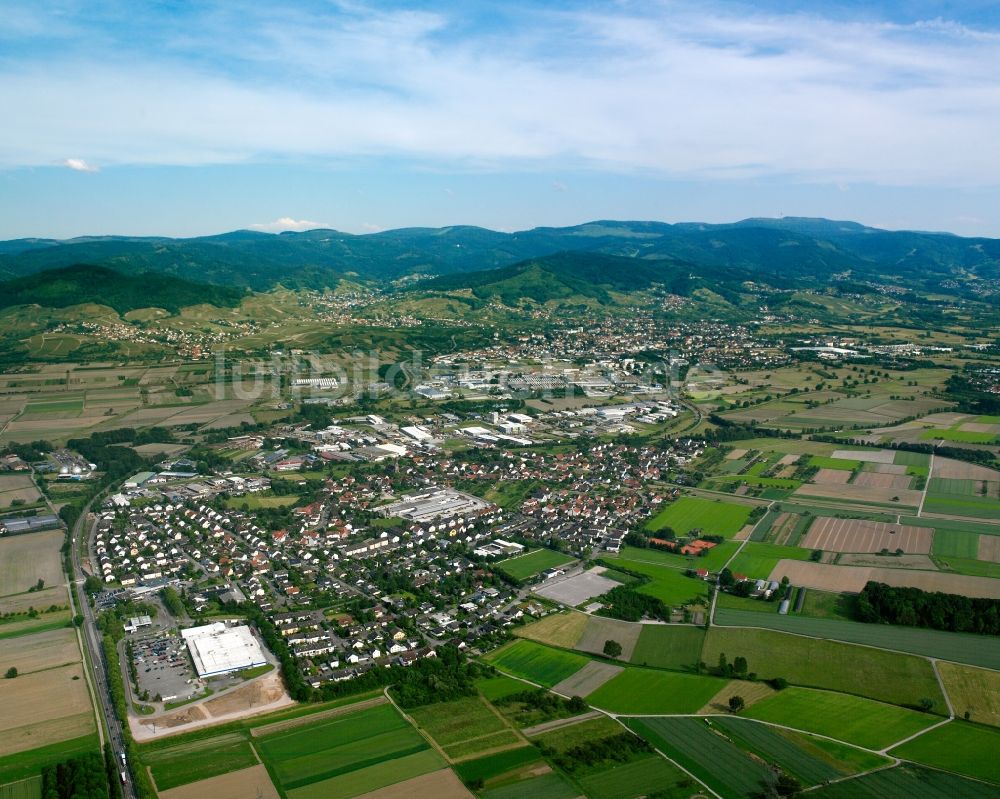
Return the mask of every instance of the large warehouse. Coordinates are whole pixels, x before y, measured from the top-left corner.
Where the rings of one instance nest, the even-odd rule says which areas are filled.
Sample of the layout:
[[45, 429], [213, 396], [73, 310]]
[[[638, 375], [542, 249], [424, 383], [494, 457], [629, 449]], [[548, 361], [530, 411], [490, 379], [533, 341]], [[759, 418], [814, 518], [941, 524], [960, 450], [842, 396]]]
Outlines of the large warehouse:
[[198, 676], [202, 678], [232, 672], [263, 665], [267, 662], [260, 644], [247, 625], [228, 627], [222, 623], [214, 623], [181, 631], [195, 665]]

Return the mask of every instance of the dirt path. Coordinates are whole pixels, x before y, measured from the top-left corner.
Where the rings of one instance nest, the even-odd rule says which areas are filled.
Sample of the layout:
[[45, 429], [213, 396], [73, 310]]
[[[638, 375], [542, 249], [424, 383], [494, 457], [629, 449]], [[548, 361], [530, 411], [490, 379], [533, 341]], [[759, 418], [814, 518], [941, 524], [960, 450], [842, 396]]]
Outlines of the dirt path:
[[533, 736], [564, 727], [571, 726], [584, 721], [604, 715], [596, 709], [583, 714], [569, 718], [555, 720], [538, 724], [531, 727], [525, 728], [521, 731], [525, 736]]

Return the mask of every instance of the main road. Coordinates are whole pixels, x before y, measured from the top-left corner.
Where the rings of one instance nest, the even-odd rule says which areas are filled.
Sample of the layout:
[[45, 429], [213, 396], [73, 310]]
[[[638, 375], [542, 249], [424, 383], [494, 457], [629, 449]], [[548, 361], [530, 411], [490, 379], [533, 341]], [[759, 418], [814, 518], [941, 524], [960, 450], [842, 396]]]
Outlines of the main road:
[[[98, 709], [105, 723], [117, 771], [123, 771], [126, 756], [125, 741], [122, 727], [127, 721], [118, 718], [111, 697], [108, 679], [109, 665], [105, 660], [102, 642], [102, 635], [97, 625], [96, 615], [83, 588], [85, 576], [82, 569], [81, 546], [86, 547], [91, 525], [91, 508], [99, 498], [94, 498], [83, 510], [70, 532], [75, 600], [84, 618], [82, 628], [83, 636], [89, 655], [89, 660], [93, 673], [93, 683], [96, 689]], [[138, 799], [130, 776], [121, 786], [122, 793], [125, 799]]]

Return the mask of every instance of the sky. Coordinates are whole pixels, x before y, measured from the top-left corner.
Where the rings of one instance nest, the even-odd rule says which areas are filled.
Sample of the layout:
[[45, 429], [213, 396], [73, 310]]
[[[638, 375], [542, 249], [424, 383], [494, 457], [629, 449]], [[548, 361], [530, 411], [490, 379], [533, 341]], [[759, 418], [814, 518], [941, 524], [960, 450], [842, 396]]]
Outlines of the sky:
[[753, 216], [824, 216], [893, 229], [921, 229], [1000, 237], [1000, 4], [993, 2], [861, 2], [586, 0], [421, 2], [182, 0], [3, 0], [0, 17], [0, 239], [107, 234], [193, 236], [244, 228], [273, 231], [329, 227], [355, 234], [399, 227], [471, 224], [505, 231], [606, 219], [725, 222]]

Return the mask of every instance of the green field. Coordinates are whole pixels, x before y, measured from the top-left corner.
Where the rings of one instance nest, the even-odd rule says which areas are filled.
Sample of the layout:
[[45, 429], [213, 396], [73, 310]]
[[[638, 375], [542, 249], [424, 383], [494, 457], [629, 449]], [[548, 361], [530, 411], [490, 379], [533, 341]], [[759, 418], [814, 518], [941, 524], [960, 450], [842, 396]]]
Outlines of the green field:
[[585, 698], [590, 705], [615, 713], [636, 715], [649, 714], [695, 713], [704, 706], [727, 684], [726, 679], [630, 666]]
[[584, 656], [552, 648], [526, 640], [520, 639], [489, 654], [486, 659], [500, 670], [550, 688], [575, 673], [590, 661]]
[[[389, 767], [400, 759], [429, 750], [427, 742], [390, 704], [330, 718], [262, 737], [256, 745], [273, 778], [285, 792], [299, 796], [293, 789], [322, 784], [333, 778], [371, 767]], [[431, 751], [434, 761], [441, 763], [441, 758]], [[313, 795], [308, 790], [304, 795]]]
[[546, 549], [538, 549], [526, 554], [500, 562], [496, 566], [514, 579], [523, 580], [533, 576], [547, 569], [561, 566], [574, 560], [572, 556]]
[[715, 791], [725, 799], [743, 799], [759, 791], [770, 775], [770, 769], [762, 763], [752, 758], [735, 745], [711, 730], [703, 719], [685, 718], [631, 718], [626, 720], [627, 725]]
[[955, 442], [981, 444], [992, 444], [996, 442], [998, 437], [993, 433], [966, 431], [954, 428], [938, 429], [927, 430], [921, 433], [920, 440], [941, 440]]
[[455, 766], [455, 771], [462, 780], [467, 782], [478, 779], [488, 780], [524, 765], [542, 760], [538, 750], [532, 746], [525, 746], [466, 761]]
[[4, 785], [0, 785], [0, 799], [42, 799], [42, 784], [41, 777], [39, 776]]
[[684, 625], [658, 625], [643, 625], [630, 661], [634, 665], [643, 665], [680, 670], [690, 669], [698, 663], [705, 636], [703, 628]]
[[995, 783], [1000, 784], [1000, 730], [959, 721], [953, 721], [892, 750], [890, 754], [920, 763]]
[[505, 674], [494, 677], [483, 678], [476, 681], [476, 687], [486, 699], [492, 701], [527, 690], [532, 687]]
[[230, 734], [211, 739], [157, 750], [144, 755], [144, 762], [149, 765], [158, 790], [162, 791], [221, 774], [256, 765], [258, 761], [248, 741], [239, 734]]
[[736, 551], [738, 543], [734, 541], [724, 541], [707, 551], [705, 555], [697, 557], [678, 554], [652, 548], [645, 549], [627, 546], [623, 548], [619, 556], [611, 562], [618, 563], [624, 568], [632, 568], [626, 564], [633, 562], [663, 565], [679, 571], [689, 568], [704, 568], [710, 571], [718, 571]]
[[540, 797], [547, 799], [573, 799], [579, 795], [579, 790], [572, 786], [557, 773], [553, 772], [544, 775], [489, 789], [480, 792], [481, 799], [536, 799]]
[[853, 471], [861, 466], [861, 461], [850, 459], [845, 459], [814, 455], [808, 461], [809, 465], [814, 467], [835, 470]]
[[936, 716], [846, 694], [794, 687], [790, 687], [752, 705], [742, 713], [745, 717], [787, 726], [809, 732], [827, 736], [872, 749], [881, 749], [907, 737], [939, 721]]
[[703, 533], [730, 537], [743, 527], [752, 509], [751, 506], [693, 497], [683, 497], [667, 505], [646, 523], [647, 529], [653, 532], [669, 527], [679, 535], [685, 535], [697, 528]]
[[[737, 627], [760, 627], [803, 635], [894, 650], [1000, 670], [1000, 641], [992, 637], [894, 625], [875, 625], [834, 618], [812, 618], [796, 615], [781, 616], [772, 612], [733, 610], [719, 607], [716, 611], [716, 624]], [[856, 652], [857, 648], [851, 647], [850, 652]], [[809, 590], [807, 597], [815, 592]]]
[[655, 789], [658, 799], [688, 799], [694, 789], [694, 783], [681, 771], [659, 756], [653, 755], [639, 760], [579, 778], [578, 781], [590, 799], [633, 799], [649, 795], [651, 787]]
[[794, 776], [807, 786], [885, 765], [891, 762], [888, 758], [872, 754], [859, 749], [822, 738], [797, 733], [761, 724], [745, 719], [734, 717], [712, 719], [711, 726], [721, 729], [735, 743], [743, 749], [751, 752]]
[[285, 791], [289, 799], [348, 799], [437, 770], [446, 766], [443, 760], [434, 750], [429, 749], [366, 766], [293, 789]]
[[475, 696], [416, 708], [409, 712], [410, 718], [422, 729], [451, 757], [463, 757], [498, 746], [516, 742], [517, 738], [502, 719], [479, 697]]
[[888, 769], [882, 770], [851, 780], [833, 784], [819, 789], [808, 795], [817, 799], [980, 799], [992, 795], [983, 783], [973, 781], [945, 772], [905, 764]]
[[[670, 566], [663, 566], [642, 561], [620, 559], [615, 562], [622, 568], [642, 574], [650, 578], [650, 582], [638, 587], [639, 592], [658, 598], [669, 606], [695, 604], [704, 599], [707, 594], [707, 584], [703, 581], [686, 575], [681, 571]], [[702, 559], [698, 559], [699, 565]]]
[[897, 465], [901, 465], [917, 467], [928, 467], [930, 460], [930, 456], [925, 453], [921, 453], [899, 450], [895, 452], [893, 462]]
[[932, 548], [933, 554], [948, 557], [956, 557], [972, 559], [976, 559], [978, 555], [979, 534], [953, 530], [937, 530], [934, 534]]
[[[917, 706], [923, 697], [934, 699], [936, 712], [944, 712], [945, 704], [929, 661], [922, 658], [832, 641], [814, 639], [763, 630], [712, 627], [708, 632], [701, 659], [711, 665], [718, 661], [720, 653], [725, 653], [730, 662], [737, 656], [746, 657], [750, 671], [756, 672], [761, 679], [783, 677], [794, 684], [845, 692], [895, 704]], [[727, 615], [741, 612], [726, 610]], [[830, 621], [805, 619], [806, 622]]]
[[780, 559], [809, 560], [810, 550], [792, 546], [783, 546], [765, 543], [747, 542], [736, 558], [732, 562], [729, 567], [733, 573], [741, 574], [760, 579], [767, 579]]
[[929, 493], [925, 499], [924, 508], [924, 513], [935, 513], [983, 519], [1000, 519], [1000, 501], [989, 497], [975, 496], [963, 496], [936, 494]]
[[51, 765], [81, 754], [101, 751], [97, 735], [94, 734], [9, 755], [0, 758], [0, 785], [22, 780], [38, 775], [45, 766]]

